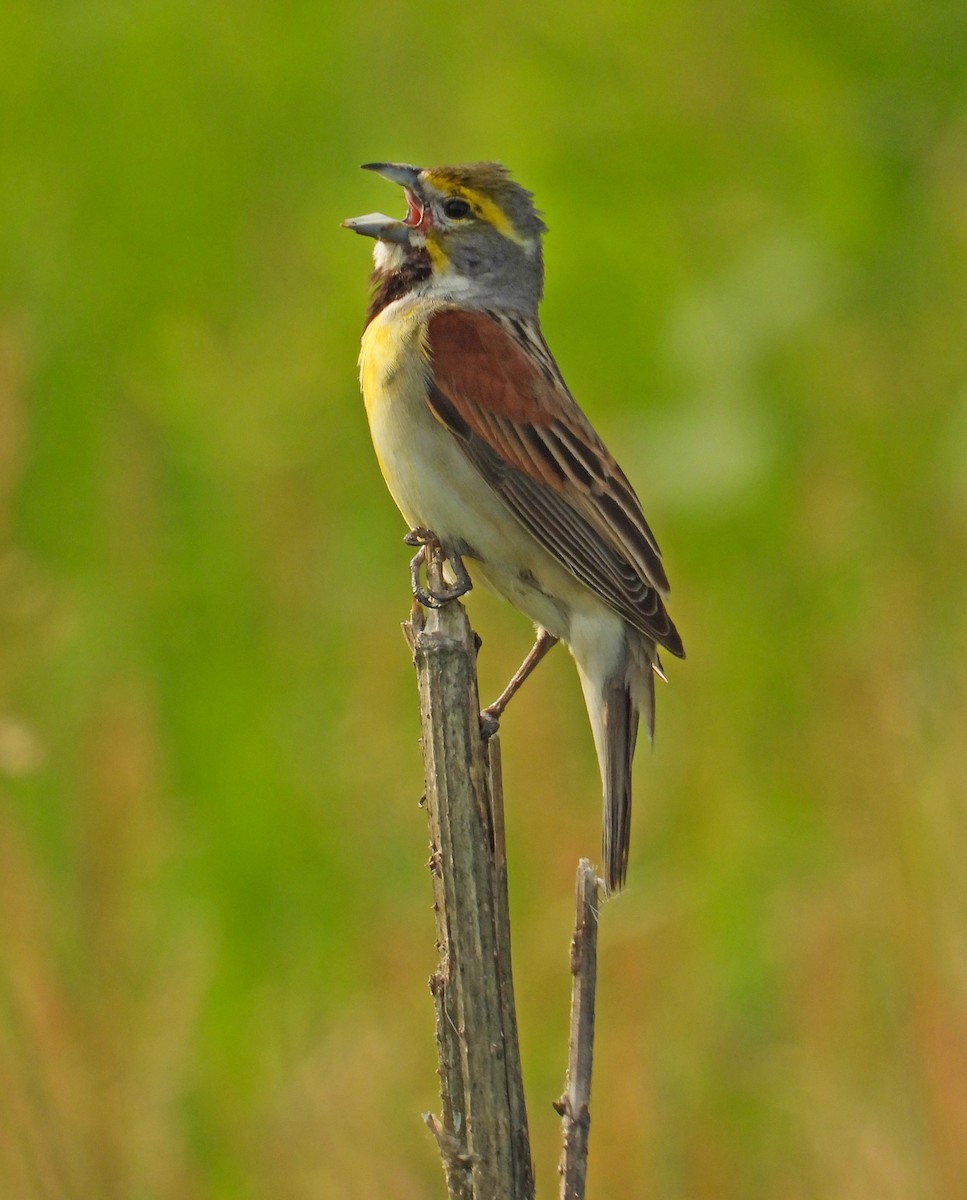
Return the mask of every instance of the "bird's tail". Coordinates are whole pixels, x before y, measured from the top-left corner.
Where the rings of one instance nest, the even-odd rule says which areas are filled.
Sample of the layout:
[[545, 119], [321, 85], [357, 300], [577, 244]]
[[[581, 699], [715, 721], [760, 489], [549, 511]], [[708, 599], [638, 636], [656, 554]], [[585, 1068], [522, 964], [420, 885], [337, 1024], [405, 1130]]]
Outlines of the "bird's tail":
[[601, 711], [604, 739], [603, 755], [599, 747], [599, 758], [603, 787], [602, 849], [605, 885], [609, 893], [619, 891], [625, 882], [630, 844], [632, 791], [632, 762], [637, 735], [639, 714], [629, 687], [622, 680], [610, 680], [606, 685], [602, 696]]
[[654, 686], [650, 651], [643, 656], [647, 661], [637, 663], [638, 654], [624, 656], [617, 670], [602, 680], [594, 680], [580, 671], [583, 688], [591, 722], [603, 786], [603, 810], [602, 843], [604, 884], [609, 894], [620, 891], [626, 879], [630, 843], [632, 796], [632, 764], [640, 718], [644, 717], [649, 735], [653, 732]]

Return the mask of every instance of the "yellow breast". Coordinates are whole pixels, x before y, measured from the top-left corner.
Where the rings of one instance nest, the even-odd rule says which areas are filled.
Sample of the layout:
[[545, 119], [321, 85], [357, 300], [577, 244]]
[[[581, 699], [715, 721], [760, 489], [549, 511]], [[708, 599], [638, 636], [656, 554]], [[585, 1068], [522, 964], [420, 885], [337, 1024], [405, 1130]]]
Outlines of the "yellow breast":
[[392, 398], [401, 384], [414, 383], [421, 387], [426, 363], [425, 332], [429, 313], [427, 305], [397, 302], [387, 307], [370, 322], [363, 335], [359, 358], [360, 382], [366, 408], [371, 420], [375, 409]]
[[425, 339], [427, 321], [439, 304], [405, 297], [386, 308], [371, 322], [364, 333], [359, 360], [361, 385], [372, 438], [380, 468], [391, 494], [410, 525], [427, 524], [432, 510], [436, 510], [447, 471], [440, 460], [452, 459], [459, 453], [449, 432], [438, 421], [426, 401], [428, 363]]

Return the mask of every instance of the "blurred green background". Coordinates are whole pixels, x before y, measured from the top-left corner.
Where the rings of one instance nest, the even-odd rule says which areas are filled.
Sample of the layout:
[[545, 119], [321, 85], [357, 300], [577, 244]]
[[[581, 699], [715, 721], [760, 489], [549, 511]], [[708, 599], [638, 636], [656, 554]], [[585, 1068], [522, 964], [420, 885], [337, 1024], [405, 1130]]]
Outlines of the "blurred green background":
[[[332, 6], [294, 2], [6, 2], [0, 31], [0, 1195], [18, 1200], [440, 1197], [443, 1177], [419, 1113], [437, 1105], [429, 977], [434, 958], [414, 679], [398, 624], [409, 611], [403, 527], [377, 475], [354, 375], [371, 246], [337, 227], [343, 217], [402, 205], [392, 186], [357, 169], [374, 158], [430, 163], [499, 157], [535, 192], [549, 222], [544, 329], [571, 387], [635, 482], [663, 546], [689, 661], [668, 663], [654, 752], [640, 751], [630, 889], [603, 916], [590, 1195], [600, 1197], [937, 1200], [964, 1196], [967, 1147], [967, 8], [961, 3], [646, 0], [640, 3]], [[503, 731], [518, 997], [534, 1146], [542, 1195], [554, 1194], [568, 998], [567, 950], [576, 859], [598, 853], [599, 782], [576, 676], [565, 652], [555, 653], [509, 712]], [[483, 637], [482, 690], [494, 695], [530, 643], [524, 620], [475, 592], [470, 613]]]

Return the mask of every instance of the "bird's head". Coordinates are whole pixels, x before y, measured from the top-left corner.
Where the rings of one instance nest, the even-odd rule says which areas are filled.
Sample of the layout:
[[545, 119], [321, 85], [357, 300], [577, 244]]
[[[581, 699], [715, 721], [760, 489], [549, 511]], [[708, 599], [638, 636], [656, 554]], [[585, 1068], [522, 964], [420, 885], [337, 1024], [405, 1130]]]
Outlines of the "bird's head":
[[367, 168], [403, 186], [408, 209], [402, 220], [376, 213], [343, 221], [344, 227], [378, 240], [374, 252], [377, 273], [386, 275], [420, 265], [418, 289], [422, 294], [475, 307], [501, 307], [536, 312], [543, 286], [541, 239], [546, 228], [533, 203], [532, 194], [512, 180], [507, 170], [498, 163], [483, 162], [423, 169], [395, 163], [365, 164]]

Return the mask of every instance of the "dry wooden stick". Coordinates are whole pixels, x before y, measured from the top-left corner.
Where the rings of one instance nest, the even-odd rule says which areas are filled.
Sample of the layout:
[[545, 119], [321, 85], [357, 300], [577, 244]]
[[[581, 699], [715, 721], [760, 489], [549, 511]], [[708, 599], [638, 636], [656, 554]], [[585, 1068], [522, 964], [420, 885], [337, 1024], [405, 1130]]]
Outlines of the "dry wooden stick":
[[585, 1193], [590, 1116], [589, 1112], [594, 1032], [598, 917], [600, 895], [597, 875], [588, 860], [582, 858], [578, 868], [576, 890], [577, 919], [571, 945], [572, 992], [569, 1055], [565, 1092], [554, 1106], [562, 1117], [563, 1147], [559, 1171], [561, 1178], [560, 1200], [583, 1200]]
[[420, 691], [425, 776], [439, 964], [430, 984], [435, 1000], [442, 1117], [425, 1117], [441, 1149], [450, 1200], [533, 1200], [534, 1184], [523, 1091], [511, 972], [499, 752], [497, 737], [485, 744], [480, 735], [475, 638], [461, 604], [454, 602], [425, 613], [416, 608], [404, 630], [413, 651]]

